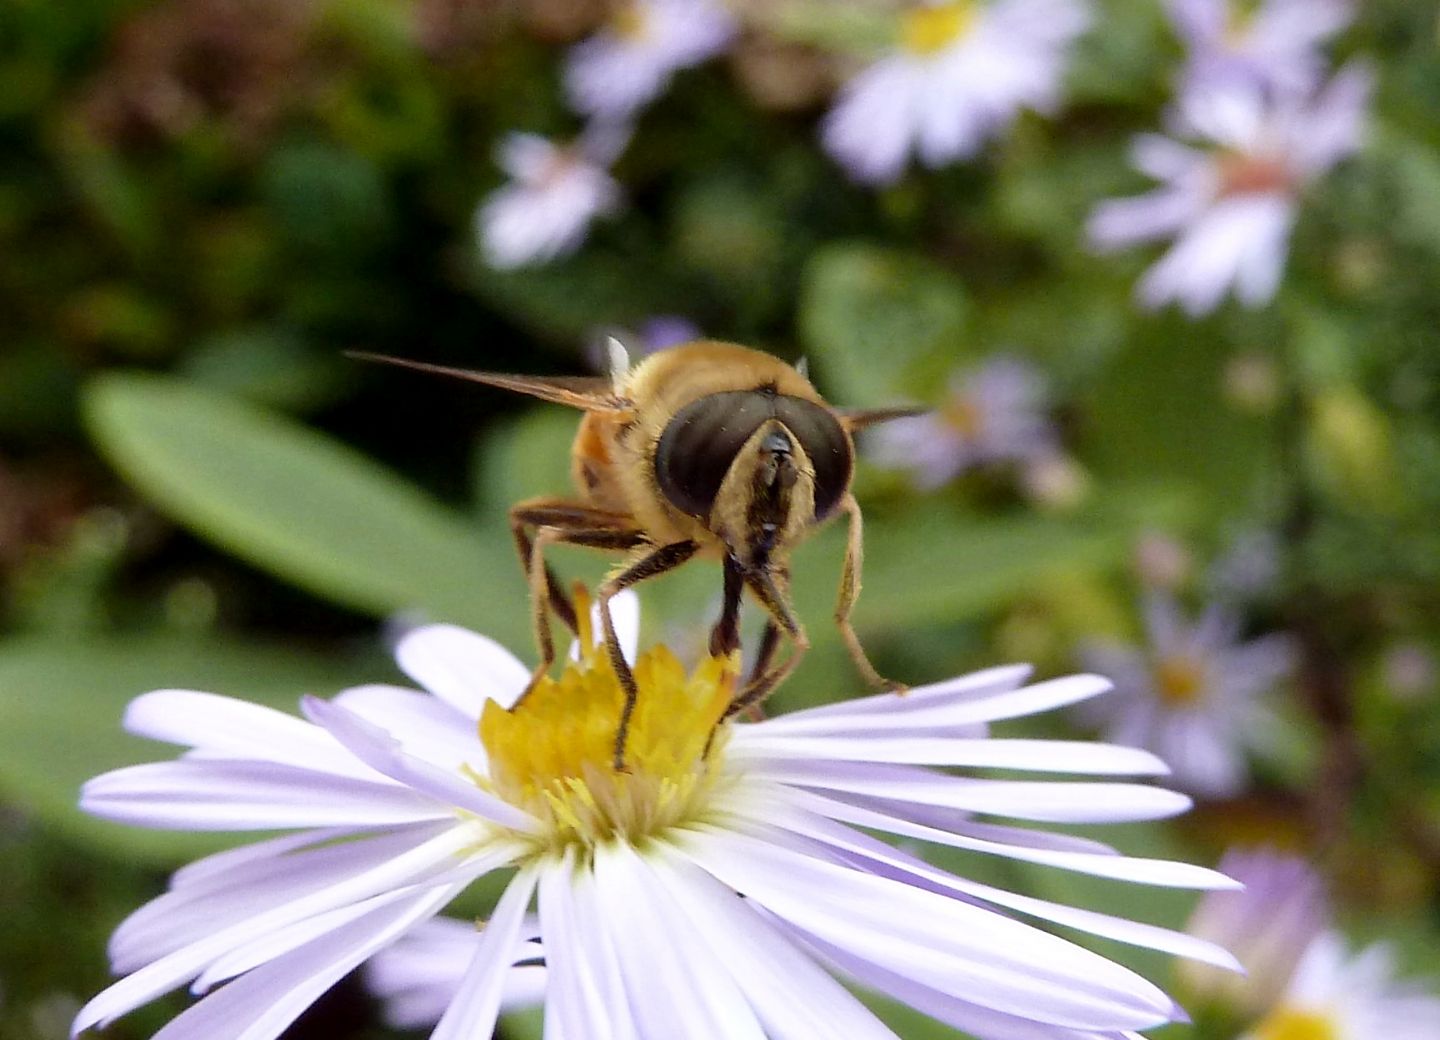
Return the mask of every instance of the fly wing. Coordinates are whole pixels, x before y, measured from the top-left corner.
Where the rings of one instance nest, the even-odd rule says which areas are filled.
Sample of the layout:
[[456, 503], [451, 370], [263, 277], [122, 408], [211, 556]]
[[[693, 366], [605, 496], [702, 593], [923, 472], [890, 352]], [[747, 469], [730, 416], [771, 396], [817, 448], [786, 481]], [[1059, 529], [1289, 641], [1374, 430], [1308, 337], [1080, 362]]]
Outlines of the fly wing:
[[361, 360], [383, 363], [434, 374], [461, 379], [524, 394], [544, 400], [588, 411], [608, 412], [629, 410], [629, 402], [618, 395], [611, 379], [603, 377], [545, 377], [491, 373], [438, 365], [364, 352], [347, 352], [348, 356]]
[[873, 409], [858, 409], [836, 408], [835, 412], [846, 429], [852, 432], [895, 419], [919, 416], [927, 413], [932, 410], [927, 407], [892, 407]]

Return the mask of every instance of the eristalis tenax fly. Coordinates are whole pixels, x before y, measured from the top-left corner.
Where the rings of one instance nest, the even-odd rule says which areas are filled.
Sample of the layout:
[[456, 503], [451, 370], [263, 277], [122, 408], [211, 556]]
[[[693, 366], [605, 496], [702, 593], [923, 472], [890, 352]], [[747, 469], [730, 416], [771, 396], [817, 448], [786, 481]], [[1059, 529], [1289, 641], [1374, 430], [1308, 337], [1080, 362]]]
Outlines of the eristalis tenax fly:
[[[826, 404], [804, 371], [762, 351], [719, 341], [698, 341], [655, 352], [632, 367], [623, 346], [610, 339], [610, 376], [550, 378], [480, 372], [366, 354], [355, 356], [495, 386], [584, 411], [572, 448], [572, 474], [579, 498], [533, 497], [510, 508], [510, 525], [531, 590], [533, 624], [540, 657], [536, 678], [547, 671], [556, 656], [547, 613], [552, 609], [573, 632], [577, 629], [574, 606], [543, 558], [546, 547], [558, 542], [626, 554], [625, 562], [597, 588], [597, 601], [607, 652], [626, 696], [616, 736], [615, 767], [623, 768], [625, 742], [637, 695], [634, 677], [620, 650], [608, 604], [619, 591], [697, 558], [719, 559], [723, 569], [723, 607], [709, 639], [711, 654], [723, 655], [739, 648], [739, 609], [746, 588], [768, 613], [754, 667], [728, 711], [730, 716], [758, 705], [795, 668], [810, 642], [791, 605], [789, 561], [792, 548], [833, 517], [845, 515], [850, 523], [834, 618], [856, 667], [874, 686], [900, 689], [873, 669], [850, 623], [860, 586], [863, 520], [851, 489], [856, 429], [917, 412], [912, 409], [850, 410]], [[779, 664], [774, 663], [782, 634], [790, 639], [793, 651]]]

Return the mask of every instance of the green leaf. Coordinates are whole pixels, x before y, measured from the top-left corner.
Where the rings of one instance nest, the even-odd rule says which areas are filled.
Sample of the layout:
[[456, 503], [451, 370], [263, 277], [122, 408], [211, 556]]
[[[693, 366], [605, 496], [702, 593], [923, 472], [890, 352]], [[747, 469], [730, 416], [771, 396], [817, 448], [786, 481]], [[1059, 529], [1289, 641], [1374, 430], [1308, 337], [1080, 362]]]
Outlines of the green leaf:
[[103, 771], [135, 763], [173, 758], [178, 749], [123, 733], [120, 722], [125, 705], [134, 697], [153, 688], [192, 688], [224, 693], [293, 712], [302, 693], [330, 694], [352, 677], [333, 662], [275, 647], [186, 641], [145, 637], [77, 642], [48, 639], [10, 639], [0, 649], [0, 795], [69, 837], [109, 854], [165, 866], [235, 842], [234, 838], [149, 830], [102, 821], [83, 814], [76, 805], [81, 783]]
[[802, 337], [816, 361], [833, 397], [844, 404], [864, 405], [885, 403], [925, 385], [939, 374], [932, 370], [937, 358], [948, 368], [963, 348], [962, 338], [968, 309], [964, 287], [951, 272], [919, 256], [861, 244], [841, 244], [817, 252], [806, 269], [801, 290], [798, 320]]
[[203, 537], [285, 580], [348, 607], [383, 617], [400, 610], [418, 610], [430, 618], [472, 624], [501, 640], [514, 640], [524, 635], [523, 585], [502, 525], [482, 528], [469, 524], [387, 470], [344, 446], [281, 415], [167, 377], [111, 373], [89, 384], [84, 400], [85, 417], [98, 446], [113, 464], [158, 507]]

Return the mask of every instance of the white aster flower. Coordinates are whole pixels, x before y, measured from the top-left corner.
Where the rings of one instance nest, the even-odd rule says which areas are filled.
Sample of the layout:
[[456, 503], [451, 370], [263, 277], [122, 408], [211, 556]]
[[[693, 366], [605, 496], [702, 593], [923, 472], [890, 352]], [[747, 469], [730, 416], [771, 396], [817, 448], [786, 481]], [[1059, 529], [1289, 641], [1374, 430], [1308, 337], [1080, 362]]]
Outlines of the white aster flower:
[[897, 47], [848, 81], [822, 127], [822, 143], [859, 182], [887, 183], [901, 176], [913, 150], [926, 166], [935, 167], [975, 154], [984, 142], [1009, 125], [1022, 109], [1048, 111], [1057, 105], [1067, 46], [1088, 26], [1089, 10], [1084, 0], [937, 0], [912, 4], [902, 16]]
[[[875, 831], [1126, 882], [1200, 889], [1232, 885], [1223, 875], [1187, 864], [1130, 858], [1094, 841], [993, 822], [995, 817], [1060, 824], [1148, 820], [1183, 812], [1189, 800], [1161, 788], [1129, 782], [996, 779], [967, 771], [996, 769], [1106, 777], [1162, 773], [1165, 767], [1145, 751], [1085, 743], [987, 738], [985, 725], [1092, 698], [1109, 685], [1090, 675], [1025, 686], [1026, 668], [1000, 668], [894, 695], [880, 695], [745, 725], [722, 721], [735, 689], [735, 657], [707, 659], [689, 676], [663, 646], [634, 662], [639, 695], [621, 772], [611, 767], [623, 693], [606, 654], [585, 636], [559, 679], [544, 678], [523, 696], [529, 669], [485, 637], [443, 624], [415, 630], [398, 645], [398, 664], [425, 691], [374, 685], [302, 702], [306, 720], [213, 694], [166, 689], [141, 696], [126, 712], [131, 731], [191, 748], [180, 760], [121, 769], [87, 783], [82, 804], [105, 818], [161, 828], [294, 830], [180, 870], [169, 891], [131, 916], [114, 934], [110, 956], [123, 978], [82, 1008], [74, 1029], [88, 1030], [187, 982], [203, 998], [164, 1028], [155, 1040], [271, 1040], [336, 979], [424, 923], [466, 886], [492, 871], [513, 871], [494, 911], [478, 934], [432, 1036], [436, 1040], [489, 1037], [516, 966], [544, 953], [546, 1036], [555, 1039], [896, 1040], [830, 972], [895, 997], [984, 1040], [1136, 1040], [1134, 1032], [1181, 1016], [1173, 1001], [1139, 975], [1021, 918], [1225, 965], [1234, 960], [1211, 943], [1173, 931], [1024, 896], [947, 873], [870, 835]], [[626, 653], [634, 654], [634, 599], [616, 602]], [[531, 899], [538, 903], [538, 937], [524, 927]]]
[[735, 19], [718, 0], [628, 0], [620, 5], [608, 25], [594, 36], [575, 46], [567, 58], [564, 81], [572, 107], [584, 114], [613, 119], [627, 119], [663, 91], [676, 71], [698, 64], [725, 49], [737, 30]]
[[950, 380], [947, 397], [935, 410], [922, 415], [894, 420], [876, 428], [867, 438], [866, 454], [877, 465], [910, 468], [918, 485], [927, 489], [937, 488], [972, 468], [1006, 463], [1033, 464], [1058, 455], [1057, 435], [1045, 411], [1047, 392], [1043, 375], [1032, 365], [1018, 358], [1001, 356], [971, 370], [956, 373]]
[[1241, 643], [1235, 618], [1219, 604], [1212, 605], [1195, 623], [1184, 622], [1174, 598], [1157, 592], [1147, 599], [1145, 613], [1148, 645], [1142, 649], [1112, 644], [1093, 644], [1082, 651], [1086, 667], [1112, 678], [1116, 694], [1086, 706], [1090, 719], [1103, 727], [1108, 740], [1153, 751], [1170, 765], [1176, 785], [1200, 795], [1222, 797], [1242, 792], [1247, 779], [1245, 749], [1272, 743], [1277, 721], [1262, 696], [1291, 670], [1292, 649], [1286, 636], [1273, 635]]
[[1285, 88], [1301, 88], [1321, 77], [1326, 61], [1320, 45], [1350, 24], [1353, 9], [1349, 0], [1206, 0], [1169, 0], [1167, 6], [1172, 20], [1188, 51], [1182, 89], [1192, 89], [1205, 80], [1240, 77]]
[[1252, 1022], [1277, 1004], [1286, 989], [1303, 954], [1328, 926], [1329, 910], [1323, 880], [1305, 860], [1264, 848], [1227, 851], [1219, 868], [1246, 887], [1241, 891], [1209, 892], [1201, 899], [1186, 926], [1186, 931], [1232, 951], [1245, 969], [1244, 976], [1193, 962], [1182, 962], [1178, 969], [1186, 998], [1198, 1003], [1223, 1005], [1231, 1016]]
[[1394, 957], [1386, 944], [1377, 942], [1354, 956], [1347, 956], [1343, 939], [1335, 932], [1326, 932], [1311, 942], [1296, 969], [1283, 998], [1242, 1040], [1382, 1040], [1431, 1040], [1440, 1034], [1440, 1000], [1414, 983], [1396, 983]]
[[498, 149], [497, 162], [513, 180], [487, 197], [476, 213], [476, 232], [485, 261], [495, 268], [508, 269], [545, 262], [572, 252], [582, 243], [593, 218], [615, 212], [621, 200], [620, 188], [607, 171], [627, 143], [630, 132], [621, 126], [594, 124], [573, 143], [561, 146], [535, 133], [508, 133]]
[[1146, 273], [1137, 290], [1142, 303], [1153, 308], [1175, 301], [1192, 316], [1212, 311], [1231, 288], [1242, 303], [1255, 307], [1272, 299], [1281, 277], [1300, 193], [1306, 186], [1360, 146], [1371, 78], [1363, 67], [1350, 65], [1318, 90], [1278, 90], [1238, 80], [1201, 86], [1182, 95], [1172, 136], [1145, 134], [1136, 138], [1131, 152], [1134, 166], [1164, 184], [1145, 196], [1101, 202], [1087, 228], [1093, 246], [1107, 252], [1145, 242], [1173, 238], [1171, 249]]

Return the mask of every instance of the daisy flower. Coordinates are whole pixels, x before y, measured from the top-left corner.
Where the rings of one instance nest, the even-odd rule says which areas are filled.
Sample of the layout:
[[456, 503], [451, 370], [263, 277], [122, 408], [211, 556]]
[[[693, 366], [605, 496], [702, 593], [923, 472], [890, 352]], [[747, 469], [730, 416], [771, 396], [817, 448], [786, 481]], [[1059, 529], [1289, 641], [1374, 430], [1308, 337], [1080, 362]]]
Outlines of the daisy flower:
[[565, 66], [565, 86], [572, 106], [583, 114], [613, 119], [627, 119], [663, 91], [676, 71], [704, 62], [727, 46], [736, 32], [735, 20], [722, 4], [712, 0], [630, 0], [620, 4], [606, 28], [572, 48]]
[[513, 180], [487, 197], [476, 214], [476, 232], [484, 259], [493, 267], [507, 269], [542, 263], [577, 250], [594, 217], [613, 213], [619, 206], [622, 192], [607, 170], [628, 142], [629, 129], [595, 123], [571, 145], [560, 145], [534, 133], [510, 132], [497, 151], [497, 162]]
[[950, 380], [947, 398], [934, 410], [922, 415], [894, 420], [876, 428], [867, 438], [867, 456], [881, 466], [908, 468], [921, 488], [934, 489], [973, 468], [1004, 463], [1032, 464], [1059, 455], [1056, 433], [1045, 412], [1047, 394], [1044, 378], [1037, 368], [1019, 359], [1000, 356], [972, 370], [957, 372]]
[[[432, 1036], [436, 1040], [489, 1037], [516, 968], [544, 955], [547, 1038], [810, 1040], [816, 1036], [896, 1040], [835, 976], [886, 993], [981, 1039], [1118, 1040], [1183, 1015], [1170, 998], [1139, 975], [1030, 921], [1233, 967], [1229, 954], [1194, 936], [1018, 894], [948, 873], [873, 836], [874, 831], [1136, 884], [1208, 889], [1232, 885], [1222, 874], [1180, 863], [1126, 857], [1095, 841], [1002, 823], [995, 818], [1059, 824], [1153, 820], [1184, 811], [1189, 800], [1160, 787], [1114, 779], [1002, 779], [969, 772], [996, 769], [1108, 778], [1162, 773], [1165, 767], [1145, 751], [1087, 743], [988, 738], [986, 725], [1088, 699], [1108, 688], [1104, 679], [1080, 675], [1026, 686], [1026, 668], [999, 668], [913, 690], [820, 707], [748, 725], [725, 719], [736, 688], [735, 657], [705, 659], [689, 675], [663, 645], [633, 662], [639, 693], [620, 772], [612, 768], [623, 692], [605, 652], [585, 632], [559, 678], [543, 677], [526, 691], [530, 669], [483, 636], [444, 624], [415, 630], [398, 645], [398, 664], [423, 690], [371, 685], [301, 702], [305, 719], [213, 694], [169, 689], [140, 696], [126, 712], [131, 731], [190, 748], [179, 760], [120, 769], [87, 783], [82, 805], [102, 817], [153, 827], [294, 832], [211, 857], [178, 872], [167, 892], [120, 924], [109, 950], [121, 979], [80, 1010], [77, 1034], [187, 983], [203, 997], [164, 1028], [155, 1040], [271, 1040], [338, 978], [417, 928], [473, 881], [498, 870], [509, 874], [495, 910], [476, 934]], [[632, 598], [615, 604], [627, 654], [633, 656], [638, 612]], [[532, 899], [538, 907], [538, 937], [525, 924]]]
[[1248, 849], [1226, 852], [1219, 869], [1246, 887], [1241, 891], [1210, 892], [1203, 897], [1186, 925], [1186, 932], [1231, 950], [1245, 968], [1244, 976], [1193, 962], [1182, 962], [1178, 970], [1185, 995], [1196, 1002], [1223, 1005], [1233, 1014], [1251, 1022], [1276, 1005], [1284, 993], [1303, 954], [1328, 926], [1329, 910], [1323, 880], [1303, 858], [1267, 849]]
[[975, 154], [984, 142], [1008, 126], [1023, 108], [1048, 111], [1057, 104], [1067, 46], [1088, 26], [1089, 6], [1081, 0], [942, 0], [912, 4], [901, 16], [897, 47], [848, 81], [822, 127], [823, 146], [859, 181], [878, 184], [894, 181], [903, 173], [912, 151], [930, 168]]
[[1335, 932], [1326, 932], [1313, 940], [1301, 958], [1283, 997], [1241, 1040], [1289, 1040], [1316, 1037], [1328, 1040], [1431, 1040], [1440, 1033], [1440, 999], [1426, 993], [1415, 983], [1397, 983], [1392, 953], [1385, 943], [1377, 943], [1353, 956], [1347, 956], [1343, 939]]
[[1349, 0], [1205, 0], [1168, 0], [1169, 15], [1189, 54], [1183, 81], [1187, 90], [1207, 79], [1239, 77], [1287, 88], [1299, 88], [1320, 78], [1326, 61], [1320, 45], [1350, 24], [1353, 14]]
[[1360, 146], [1371, 79], [1366, 69], [1352, 64], [1316, 90], [1279, 90], [1239, 81], [1201, 86], [1182, 95], [1171, 136], [1144, 134], [1135, 139], [1131, 158], [1136, 167], [1164, 185], [1140, 197], [1103, 201], [1092, 216], [1087, 232], [1095, 249], [1108, 251], [1173, 237], [1171, 249], [1146, 273], [1137, 290], [1143, 304], [1154, 308], [1173, 301], [1194, 317], [1213, 310], [1229, 290], [1246, 306], [1258, 306], [1273, 298], [1281, 277], [1300, 194], [1306, 186]]
[[1086, 706], [1086, 711], [1114, 743], [1148, 748], [1169, 763], [1177, 786], [1212, 798], [1239, 794], [1246, 782], [1245, 748], [1268, 744], [1277, 722], [1260, 698], [1291, 669], [1290, 641], [1277, 635], [1240, 643], [1235, 618], [1219, 605], [1212, 605], [1194, 624], [1183, 621], [1174, 598], [1156, 592], [1147, 600], [1145, 612], [1148, 645], [1142, 649], [1099, 643], [1082, 651], [1086, 666], [1113, 679], [1116, 695]]

